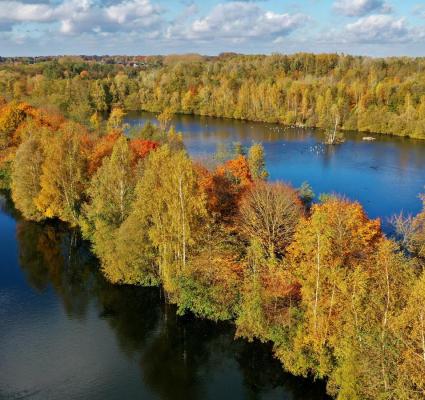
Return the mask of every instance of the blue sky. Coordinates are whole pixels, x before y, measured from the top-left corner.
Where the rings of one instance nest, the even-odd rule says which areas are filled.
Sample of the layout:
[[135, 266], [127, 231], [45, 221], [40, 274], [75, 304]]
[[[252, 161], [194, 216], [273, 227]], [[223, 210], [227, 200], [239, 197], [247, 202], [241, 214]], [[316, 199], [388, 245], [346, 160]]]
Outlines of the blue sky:
[[162, 54], [194, 52], [211, 55], [226, 51], [249, 53], [292, 53], [300, 51], [319, 52], [339, 52], [377, 56], [402, 55], [425, 56], [425, 2], [416, 0], [249, 0], [241, 1], [217, 0], [0, 0], [0, 56], [76, 54]]

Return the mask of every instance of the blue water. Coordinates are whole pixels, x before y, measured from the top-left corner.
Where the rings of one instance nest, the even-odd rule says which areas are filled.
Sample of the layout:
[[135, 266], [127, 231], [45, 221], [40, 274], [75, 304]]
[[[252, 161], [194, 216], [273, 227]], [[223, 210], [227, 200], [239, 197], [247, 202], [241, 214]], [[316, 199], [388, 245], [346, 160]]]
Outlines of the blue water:
[[[417, 214], [422, 204], [417, 195], [425, 191], [425, 141], [421, 141], [393, 136], [373, 135], [377, 140], [371, 142], [362, 140], [363, 134], [353, 132], [344, 134], [345, 143], [335, 146], [323, 146], [324, 132], [312, 129], [287, 128], [274, 124], [246, 122], [234, 120], [183, 115], [174, 116], [172, 124], [183, 133], [184, 141], [189, 152], [195, 157], [205, 158], [215, 152], [219, 144], [230, 146], [234, 142], [238, 141], [247, 146], [255, 142], [261, 142], [265, 147], [267, 169], [271, 180], [282, 180], [298, 187], [305, 181], [310, 183], [317, 197], [322, 193], [337, 193], [362, 203], [370, 218], [382, 217], [384, 225], [391, 215], [401, 212]], [[132, 126], [142, 125], [148, 120], [155, 122], [155, 115], [148, 113], [130, 113], [127, 117], [127, 122]]]

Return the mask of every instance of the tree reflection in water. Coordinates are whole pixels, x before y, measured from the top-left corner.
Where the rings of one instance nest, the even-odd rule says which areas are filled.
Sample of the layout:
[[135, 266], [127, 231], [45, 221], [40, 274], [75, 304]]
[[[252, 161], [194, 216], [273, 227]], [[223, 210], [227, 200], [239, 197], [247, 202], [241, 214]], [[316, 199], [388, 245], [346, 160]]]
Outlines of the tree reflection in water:
[[106, 320], [116, 336], [121, 352], [131, 359], [138, 360], [144, 385], [163, 399], [196, 399], [208, 397], [235, 398], [235, 392], [231, 389], [237, 382], [241, 387], [240, 397], [252, 399], [262, 398], [264, 394], [274, 391], [289, 399], [325, 399], [324, 383], [316, 383], [284, 373], [279, 362], [272, 357], [270, 345], [234, 339], [234, 326], [230, 323], [218, 323], [197, 319], [189, 315], [182, 317], [177, 316], [175, 306], [164, 303], [161, 289], [112, 285], [104, 279], [99, 270], [97, 261], [90, 251], [88, 243], [82, 240], [78, 232], [58, 223], [42, 224], [17, 220], [17, 237], [19, 244], [19, 260], [29, 285], [38, 292], [54, 291], [62, 303], [68, 318], [84, 321], [88, 314], [90, 304], [94, 305], [98, 318]]

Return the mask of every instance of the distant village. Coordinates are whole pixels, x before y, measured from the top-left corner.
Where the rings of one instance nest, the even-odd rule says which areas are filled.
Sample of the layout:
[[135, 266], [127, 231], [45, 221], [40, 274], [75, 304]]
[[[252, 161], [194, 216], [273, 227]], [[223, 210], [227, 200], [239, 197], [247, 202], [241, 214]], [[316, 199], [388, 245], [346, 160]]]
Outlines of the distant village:
[[163, 57], [159, 56], [113, 56], [105, 55], [99, 56], [95, 55], [89, 56], [84, 55], [76, 56], [67, 56], [46, 56], [24, 57], [0, 57], [0, 63], [21, 64], [33, 64], [54, 61], [58, 61], [62, 59], [72, 59], [73, 61], [86, 62], [95, 62], [103, 64], [118, 65], [138, 67], [143, 66], [157, 62], [160, 62]]
[[107, 55], [84, 55], [70, 56], [66, 55], [50, 56], [42, 56], [8, 57], [0, 57], [0, 64], [34, 64], [46, 62], [66, 60], [76, 62], [93, 62], [110, 65], [119, 65], [129, 67], [143, 67], [157, 65], [159, 66], [165, 64], [178, 61], [206, 61], [214, 59], [226, 58], [237, 55], [237, 53], [222, 53], [217, 56], [205, 56], [197, 54], [180, 54], [163, 56], [161, 55], [139, 55], [135, 56]]

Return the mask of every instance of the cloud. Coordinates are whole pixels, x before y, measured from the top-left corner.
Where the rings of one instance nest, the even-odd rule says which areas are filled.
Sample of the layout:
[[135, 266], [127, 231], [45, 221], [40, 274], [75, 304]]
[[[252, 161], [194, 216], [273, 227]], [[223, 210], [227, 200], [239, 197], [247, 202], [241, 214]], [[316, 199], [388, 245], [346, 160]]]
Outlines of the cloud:
[[53, 10], [49, 5], [36, 3], [30, 4], [14, 1], [5, 1], [1, 3], [0, 12], [0, 22], [42, 22], [51, 20], [53, 14]]
[[355, 22], [351, 23], [346, 26], [346, 32], [351, 39], [356, 42], [378, 43], [401, 42], [411, 39], [413, 39], [413, 31], [408, 28], [405, 18], [395, 18], [391, 16], [379, 14], [381, 15], [372, 15], [361, 18]]
[[252, 2], [243, 2], [239, 1], [220, 4], [216, 5], [208, 15], [194, 20], [188, 27], [180, 24], [175, 24], [169, 28], [166, 35], [168, 38], [177, 37], [190, 40], [195, 40], [212, 41], [218, 39], [228, 39], [234, 41], [244, 41], [248, 39], [274, 39], [278, 37], [287, 35], [305, 23], [308, 18], [301, 14], [276, 13], [271, 11], [265, 11], [256, 4]]
[[333, 0], [335, 11], [342, 15], [356, 17], [348, 24], [344, 17], [335, 23], [332, 19], [322, 18], [314, 24], [307, 23], [313, 20], [302, 11], [312, 0], [299, 1], [296, 9], [288, 1], [286, 11], [271, 10], [267, 2], [259, 0], [214, 0], [213, 5], [207, 9], [201, 0], [179, 0], [172, 2], [153, 0], [0, 0], [0, 45], [3, 55], [23, 54], [72, 53], [77, 54], [122, 53], [137, 54], [150, 53], [191, 52], [195, 51], [207, 54], [213, 54], [225, 51], [249, 52], [342, 51], [349, 53], [386, 54], [422, 54], [425, 50], [425, 28], [418, 18], [424, 15], [424, 6], [420, 3], [414, 11], [415, 18], [408, 19], [389, 12], [390, 8], [385, 0]]
[[28, 23], [32, 22], [56, 24], [59, 26], [59, 32], [63, 34], [93, 33], [123, 31], [144, 31], [157, 25], [162, 22], [161, 16], [162, 10], [159, 6], [155, 5], [149, 0], [129, 0], [113, 1], [91, 0], [65, 0], [60, 3], [27, 3], [16, 1], [4, 1], [0, 10], [0, 23], [9, 23], [9, 29], [11, 24]]
[[386, 54], [423, 54], [425, 39], [425, 26], [408, 24], [407, 18], [384, 14], [373, 14], [361, 18], [340, 28], [336, 27], [323, 30], [317, 37], [312, 37], [311, 41], [316, 43], [323, 48], [324, 46], [331, 47], [340, 51], [351, 53], [355, 51], [359, 54], [368, 54], [376, 56]]
[[338, 13], [347, 16], [364, 16], [372, 12], [376, 13], [383, 14], [391, 13], [392, 9], [390, 5], [382, 0], [336, 0], [333, 5], [333, 9]]
[[417, 16], [421, 18], [425, 18], [425, 5], [419, 4], [417, 4], [413, 9], [413, 15]]
[[131, 23], [137, 21], [144, 25], [149, 25], [149, 22], [145, 21], [149, 18], [155, 17], [160, 14], [161, 10], [158, 6], [153, 5], [149, 0], [130, 0], [110, 6], [105, 10], [108, 17], [111, 21], [114, 21], [120, 24]]

